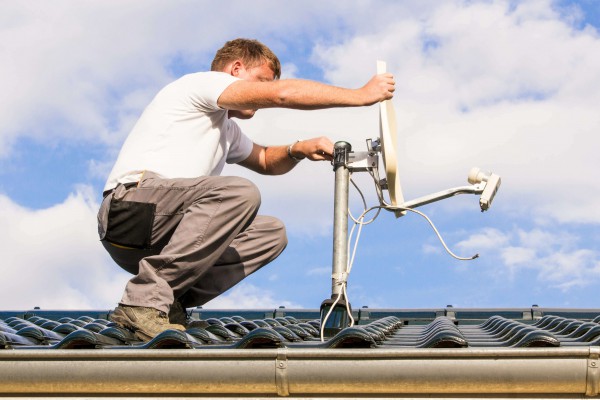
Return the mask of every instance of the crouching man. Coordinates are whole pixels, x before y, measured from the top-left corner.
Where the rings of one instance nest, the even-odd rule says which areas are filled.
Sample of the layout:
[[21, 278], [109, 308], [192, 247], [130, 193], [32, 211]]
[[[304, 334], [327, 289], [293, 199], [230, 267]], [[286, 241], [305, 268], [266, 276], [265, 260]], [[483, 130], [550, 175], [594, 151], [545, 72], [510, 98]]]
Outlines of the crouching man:
[[185, 308], [203, 305], [277, 257], [287, 245], [284, 225], [277, 218], [259, 215], [260, 194], [254, 183], [239, 177], [219, 176], [225, 163], [236, 163], [261, 174], [278, 175], [291, 171], [301, 160], [326, 161], [333, 159], [333, 143], [325, 137], [304, 140], [282, 146], [266, 146], [253, 143], [231, 118], [250, 119], [258, 109], [278, 107], [306, 110], [340, 107], [367, 106], [392, 97], [395, 86], [392, 74], [375, 75], [360, 89], [346, 89], [313, 81], [292, 79], [280, 80], [281, 67], [278, 59], [270, 49], [256, 40], [236, 39], [226, 43], [216, 54], [209, 71], [188, 74], [164, 87], [146, 108], [124, 143], [104, 189], [104, 197], [98, 214], [99, 234], [105, 249], [119, 266], [134, 275], [127, 284], [120, 303], [110, 316], [114, 322], [135, 332], [139, 338], [147, 341], [166, 329], [184, 330], [204, 323], [188, 319]]

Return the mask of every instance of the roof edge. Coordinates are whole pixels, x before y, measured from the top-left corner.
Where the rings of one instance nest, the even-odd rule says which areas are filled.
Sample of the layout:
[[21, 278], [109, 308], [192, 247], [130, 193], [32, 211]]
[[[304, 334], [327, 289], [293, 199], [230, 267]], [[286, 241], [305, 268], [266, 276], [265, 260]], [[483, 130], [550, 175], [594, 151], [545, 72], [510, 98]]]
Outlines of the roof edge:
[[40, 395], [117, 394], [128, 396], [143, 394], [164, 395], [201, 393], [207, 395], [351, 396], [418, 394], [509, 394], [598, 396], [600, 383], [599, 346], [571, 348], [510, 349], [502, 348], [472, 349], [329, 349], [302, 350], [285, 348], [245, 350], [58, 350], [53, 352], [29, 350], [10, 350], [0, 352], [0, 393]]

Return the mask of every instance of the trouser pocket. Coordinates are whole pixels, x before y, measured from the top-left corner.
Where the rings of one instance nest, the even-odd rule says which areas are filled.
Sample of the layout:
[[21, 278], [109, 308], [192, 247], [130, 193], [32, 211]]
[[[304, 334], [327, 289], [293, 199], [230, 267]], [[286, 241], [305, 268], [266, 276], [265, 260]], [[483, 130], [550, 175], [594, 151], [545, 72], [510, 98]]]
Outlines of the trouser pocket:
[[104, 239], [114, 244], [139, 249], [151, 249], [152, 230], [155, 216], [156, 204], [130, 201], [117, 200], [113, 198], [110, 203], [107, 224], [107, 230]]

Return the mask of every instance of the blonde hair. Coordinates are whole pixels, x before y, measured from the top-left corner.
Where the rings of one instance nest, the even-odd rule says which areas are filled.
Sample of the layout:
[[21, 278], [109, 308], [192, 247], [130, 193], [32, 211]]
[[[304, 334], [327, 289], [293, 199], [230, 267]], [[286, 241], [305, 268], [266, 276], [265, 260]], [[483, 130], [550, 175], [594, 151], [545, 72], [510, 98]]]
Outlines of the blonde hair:
[[230, 63], [237, 60], [241, 60], [247, 68], [253, 68], [267, 62], [274, 73], [275, 79], [279, 79], [281, 75], [281, 65], [279, 60], [275, 54], [266, 46], [257, 40], [251, 39], [238, 38], [227, 42], [222, 48], [218, 50], [212, 62], [211, 67], [211, 71], [221, 71]]

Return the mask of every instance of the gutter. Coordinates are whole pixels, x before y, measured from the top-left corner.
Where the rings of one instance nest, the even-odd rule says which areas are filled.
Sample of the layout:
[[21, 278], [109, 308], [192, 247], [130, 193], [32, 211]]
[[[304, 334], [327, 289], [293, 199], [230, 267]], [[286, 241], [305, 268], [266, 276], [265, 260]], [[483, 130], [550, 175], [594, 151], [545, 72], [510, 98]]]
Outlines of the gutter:
[[75, 350], [0, 350], [0, 395], [14, 394], [35, 396], [46, 395], [108, 395], [131, 396], [143, 394], [152, 395], [167, 395], [258, 396], [370, 396], [418, 394], [473, 394], [550, 395], [563, 398], [567, 395], [598, 396], [600, 384], [600, 346], [565, 348], [485, 348], [439, 349], [387, 348], [365, 349], [309, 349], [291, 348], [227, 350], [218, 349], [128, 350], [117, 349]]

